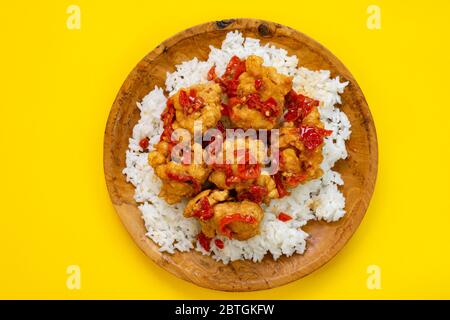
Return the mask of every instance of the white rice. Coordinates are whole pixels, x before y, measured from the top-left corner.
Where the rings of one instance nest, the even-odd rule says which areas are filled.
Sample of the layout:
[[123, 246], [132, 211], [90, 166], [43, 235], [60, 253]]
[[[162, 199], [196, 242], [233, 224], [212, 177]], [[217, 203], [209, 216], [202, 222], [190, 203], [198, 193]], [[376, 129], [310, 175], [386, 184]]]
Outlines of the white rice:
[[[260, 234], [246, 241], [229, 240], [225, 237], [219, 237], [225, 244], [223, 249], [217, 248], [211, 241], [211, 252], [206, 252], [195, 239], [200, 230], [199, 224], [195, 218], [184, 218], [182, 213], [185, 203], [170, 206], [158, 196], [161, 182], [154, 173], [147, 160], [148, 153], [142, 152], [138, 142], [145, 137], [150, 137], [150, 145], [157, 143], [162, 130], [160, 115], [165, 107], [166, 100], [163, 89], [156, 87], [137, 105], [140, 110], [141, 118], [134, 128], [132, 136], [129, 140], [129, 149], [126, 154], [126, 167], [123, 171], [129, 181], [136, 187], [135, 200], [139, 203], [148, 232], [147, 236], [160, 246], [160, 250], [172, 253], [176, 250], [187, 251], [194, 249], [206, 254], [211, 254], [214, 259], [227, 263], [244, 258], [259, 263], [268, 252], [276, 259], [283, 255], [290, 256], [295, 253], [301, 254], [305, 251], [308, 234], [299, 228], [312, 219], [330, 222], [339, 220], [345, 213], [345, 198], [337, 187], [344, 184], [339, 173], [331, 170], [336, 161], [347, 157], [345, 142], [350, 136], [350, 124], [346, 115], [335, 106], [341, 102], [340, 95], [348, 83], [341, 83], [338, 77], [331, 79], [329, 71], [312, 71], [302, 67], [297, 68], [298, 62], [297, 56], [289, 56], [286, 50], [267, 45], [261, 46], [257, 39], [243, 37], [238, 31], [228, 33], [220, 48], [210, 47], [211, 51], [207, 61], [200, 61], [196, 58], [178, 65], [175, 72], [167, 73], [166, 90], [169, 96], [184, 87], [207, 82], [206, 75], [211, 66], [215, 65], [218, 76], [222, 74], [230, 58], [235, 55], [241, 58], [254, 54], [263, 57], [265, 66], [273, 66], [281, 73], [294, 77], [293, 85], [295, 90], [322, 102], [319, 111], [326, 129], [334, 130], [332, 135], [325, 138], [323, 149], [324, 160], [321, 165], [324, 172], [322, 177], [292, 189], [290, 196], [277, 200], [273, 200], [269, 206], [265, 206], [265, 215], [260, 228]], [[286, 223], [277, 219], [277, 214], [282, 211], [290, 214], [294, 218]]]

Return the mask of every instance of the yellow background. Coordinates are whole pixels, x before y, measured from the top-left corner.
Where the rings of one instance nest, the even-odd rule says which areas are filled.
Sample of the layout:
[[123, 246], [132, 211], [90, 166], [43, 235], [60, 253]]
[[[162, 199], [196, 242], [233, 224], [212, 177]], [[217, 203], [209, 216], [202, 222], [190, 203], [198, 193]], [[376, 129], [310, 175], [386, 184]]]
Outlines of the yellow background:
[[[0, 141], [1, 145], [0, 230], [0, 298], [246, 298], [308, 299], [322, 298], [450, 298], [450, 223], [449, 80], [449, 1], [420, 1], [408, 3], [401, 1], [211, 1], [125, 1], [122, 5], [109, 1], [74, 1], [2, 2], [0, 12], [1, 56], [1, 112]], [[196, 24], [231, 17], [253, 17], [275, 21], [302, 31], [325, 45], [347, 65], [363, 89], [375, 120], [379, 142], [379, 170], [376, 188], [370, 207], [359, 229], [345, 248], [328, 264], [306, 278], [276, 289], [251, 293], [226, 293], [207, 290], [178, 279], [155, 265], [136, 246], [120, 222], [110, 202], [103, 177], [102, 156], [103, 133], [110, 107], [123, 81], [138, 61], [161, 42], [176, 33]], [[66, 286], [66, 267], [73, 264], [81, 267], [81, 290], [68, 290]], [[66, 9], [71, 3], [81, 7], [81, 30], [66, 29]], [[376, 3], [381, 9], [381, 31], [366, 28], [367, 6]], [[381, 290], [370, 290], [366, 288], [367, 267], [373, 263], [381, 268]]]

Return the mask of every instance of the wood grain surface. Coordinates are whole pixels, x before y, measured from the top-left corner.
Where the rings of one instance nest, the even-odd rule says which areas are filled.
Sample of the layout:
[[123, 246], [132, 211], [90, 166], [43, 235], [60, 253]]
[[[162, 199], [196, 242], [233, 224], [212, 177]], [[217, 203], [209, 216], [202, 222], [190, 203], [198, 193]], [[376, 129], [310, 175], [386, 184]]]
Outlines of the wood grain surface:
[[[200, 286], [219, 290], [234, 291], [246, 291], [266, 289], [282, 285], [298, 279], [314, 271], [323, 265], [339, 252], [358, 227], [365, 213], [374, 189], [377, 172], [377, 140], [375, 128], [367, 103], [361, 90], [352, 75], [340, 61], [329, 51], [318, 43], [300, 32], [279, 24], [255, 19], [235, 19], [206, 23], [186, 30], [163, 42], [140, 61], [124, 82], [114, 102], [107, 123], [104, 139], [104, 169], [108, 190], [113, 204], [123, 223], [135, 241], [147, 256], [160, 266], [177, 276]], [[351, 139], [347, 142], [348, 158], [337, 163], [335, 167], [341, 174], [345, 183], [342, 190], [346, 198], [346, 215], [336, 223], [311, 222], [304, 228], [310, 235], [304, 255], [294, 255], [288, 258], [284, 256], [275, 261], [268, 254], [260, 264], [247, 261], [238, 261], [225, 265], [197, 252], [167, 254], [158, 251], [158, 246], [145, 236], [146, 230], [136, 203], [133, 198], [134, 187], [126, 181], [122, 171], [125, 166], [125, 153], [132, 130], [139, 118], [139, 111], [135, 105], [156, 85], [164, 87], [166, 72], [175, 71], [175, 65], [195, 57], [203, 60], [207, 59], [209, 52], [209, 45], [219, 47], [227, 32], [239, 29], [244, 35], [260, 39], [263, 44], [269, 42], [297, 56], [302, 66], [314, 70], [329, 69], [333, 77], [338, 75], [349, 84], [342, 95], [343, 103], [341, 108], [347, 115], [352, 125]]]

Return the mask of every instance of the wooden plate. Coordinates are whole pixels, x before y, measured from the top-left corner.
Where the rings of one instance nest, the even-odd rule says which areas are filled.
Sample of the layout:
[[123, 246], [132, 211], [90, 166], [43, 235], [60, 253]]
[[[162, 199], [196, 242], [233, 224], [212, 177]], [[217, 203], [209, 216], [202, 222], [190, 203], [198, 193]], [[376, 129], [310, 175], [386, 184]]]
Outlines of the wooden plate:
[[[107, 124], [104, 139], [104, 169], [108, 189], [113, 204], [125, 226], [141, 249], [157, 264], [175, 275], [181, 278], [207, 288], [230, 291], [243, 291], [258, 290], [276, 287], [298, 279], [312, 272], [327, 262], [345, 245], [360, 223], [368, 206], [374, 187], [377, 171], [377, 141], [375, 127], [366, 101], [358, 85], [349, 71], [334, 55], [321, 45], [304, 34], [276, 23], [251, 19], [237, 19], [206, 23], [186, 30], [165, 41], [141, 60], [124, 82], [112, 107]], [[279, 258], [276, 262], [268, 255], [260, 264], [247, 261], [239, 261], [224, 265], [196, 252], [168, 254], [159, 252], [158, 246], [145, 236], [146, 230], [136, 203], [133, 199], [134, 187], [126, 181], [122, 171], [125, 166], [125, 153], [132, 130], [139, 118], [139, 112], [136, 105], [155, 85], [164, 87], [166, 72], [173, 72], [176, 64], [197, 57], [202, 60], [208, 59], [209, 45], [219, 47], [227, 32], [239, 29], [244, 35], [261, 39], [262, 43], [269, 42], [288, 51], [290, 55], [295, 54], [299, 58], [301, 65], [313, 70], [326, 69], [330, 70], [333, 77], [339, 75], [341, 79], [350, 82], [342, 96], [343, 102], [341, 108], [347, 115], [352, 125], [352, 135], [347, 144], [349, 155], [348, 159], [338, 162], [335, 167], [342, 174], [345, 184], [342, 190], [346, 198], [346, 216], [336, 223], [310, 222], [305, 229], [310, 235], [305, 254]]]

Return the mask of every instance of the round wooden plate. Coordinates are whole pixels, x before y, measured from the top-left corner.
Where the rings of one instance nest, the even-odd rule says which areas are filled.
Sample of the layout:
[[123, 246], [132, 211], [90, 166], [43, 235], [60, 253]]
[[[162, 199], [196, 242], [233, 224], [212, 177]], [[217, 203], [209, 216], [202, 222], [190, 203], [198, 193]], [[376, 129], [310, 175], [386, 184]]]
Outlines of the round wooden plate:
[[[272, 22], [250, 19], [237, 19], [206, 23], [186, 30], [165, 41], [141, 60], [124, 82], [111, 109], [106, 128], [104, 140], [104, 168], [107, 185], [113, 204], [125, 226], [141, 249], [157, 264], [177, 276], [200, 286], [219, 290], [234, 291], [245, 291], [266, 289], [276, 287], [298, 279], [314, 271], [331, 259], [345, 244], [358, 227], [368, 206], [374, 187], [377, 171], [377, 141], [375, 127], [366, 101], [358, 85], [349, 71], [334, 55], [321, 45], [300, 32]], [[238, 29], [246, 36], [261, 39], [262, 44], [269, 42], [297, 56], [302, 66], [315, 70], [326, 69], [331, 71], [333, 77], [339, 75], [343, 81], [350, 81], [342, 96], [343, 102], [341, 108], [347, 115], [352, 125], [351, 139], [347, 142], [348, 158], [337, 163], [335, 167], [341, 174], [345, 182], [342, 190], [346, 198], [346, 215], [336, 223], [310, 222], [305, 229], [310, 235], [304, 255], [294, 255], [288, 258], [284, 256], [275, 262], [268, 254], [260, 264], [247, 261], [238, 261], [225, 265], [197, 252], [167, 254], [158, 251], [158, 246], [145, 236], [146, 230], [136, 203], [133, 198], [134, 187], [126, 181], [122, 171], [125, 166], [125, 153], [132, 130], [139, 118], [139, 112], [135, 104], [156, 86], [164, 87], [166, 72], [173, 72], [175, 65], [195, 57], [205, 61], [208, 57], [210, 44], [219, 48], [227, 32]]]

